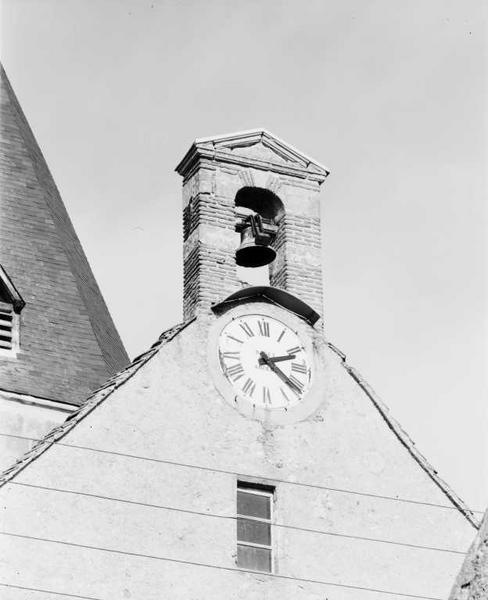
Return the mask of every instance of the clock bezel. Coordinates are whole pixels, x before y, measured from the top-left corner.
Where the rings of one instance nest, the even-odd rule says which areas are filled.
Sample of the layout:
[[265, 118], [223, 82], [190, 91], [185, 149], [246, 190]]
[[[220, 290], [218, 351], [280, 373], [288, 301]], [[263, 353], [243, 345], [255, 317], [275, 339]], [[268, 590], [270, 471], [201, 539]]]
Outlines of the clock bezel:
[[[249, 302], [229, 308], [227, 312], [217, 318], [210, 328], [208, 338], [208, 362], [215, 386], [223, 398], [244, 417], [276, 425], [285, 424], [305, 419], [312, 414], [323, 400], [323, 396], [320, 392], [323, 376], [317, 369], [317, 338], [322, 337], [320, 333], [295, 315], [286, 310], [268, 303], [267, 302]], [[261, 314], [277, 320], [281, 322], [292, 330], [299, 338], [305, 349], [310, 364], [311, 374], [311, 382], [309, 388], [298, 402], [290, 407], [266, 407], [253, 404], [249, 398], [238, 393], [222, 371], [219, 358], [219, 341], [222, 332], [227, 325], [234, 320], [242, 317]]]

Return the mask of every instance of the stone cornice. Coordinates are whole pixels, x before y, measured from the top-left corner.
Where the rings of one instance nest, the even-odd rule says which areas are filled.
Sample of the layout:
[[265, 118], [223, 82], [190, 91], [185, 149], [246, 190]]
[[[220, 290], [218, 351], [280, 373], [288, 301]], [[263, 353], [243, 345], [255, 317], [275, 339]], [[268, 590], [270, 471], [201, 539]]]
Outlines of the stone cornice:
[[78, 409], [78, 406], [59, 401], [44, 398], [0, 389], [0, 401], [9, 401], [18, 403], [56, 411], [59, 412], [71, 413]]
[[[175, 170], [186, 179], [195, 171], [195, 167], [214, 162], [232, 164], [242, 167], [250, 167], [275, 173], [314, 181], [321, 184], [329, 174], [328, 170], [316, 161], [305, 155], [275, 136], [265, 130], [260, 129], [214, 137], [197, 139], [193, 144]], [[272, 160], [264, 160], [239, 154], [238, 149], [249, 147], [259, 143], [271, 150], [276, 157], [276, 162]]]

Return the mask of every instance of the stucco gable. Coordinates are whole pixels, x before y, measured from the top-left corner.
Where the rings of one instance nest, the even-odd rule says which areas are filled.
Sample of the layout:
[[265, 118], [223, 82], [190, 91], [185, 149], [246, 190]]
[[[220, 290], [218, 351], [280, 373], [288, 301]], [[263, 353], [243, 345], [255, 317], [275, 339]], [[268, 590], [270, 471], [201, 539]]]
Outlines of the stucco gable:
[[[473, 534], [470, 517], [436, 480], [430, 468], [412, 450], [410, 442], [357, 373], [345, 363], [345, 356], [323, 340], [317, 352], [327, 378], [321, 408], [302, 421], [272, 428], [243, 416], [217, 394], [208, 370], [208, 323], [197, 319], [166, 331], [154, 346], [92, 396], [64, 425], [55, 429], [33, 451], [3, 476], [2, 500], [13, 556], [22, 562], [43, 539], [52, 565], [63, 556], [54, 581], [61, 581], [60, 572], [81, 583], [75, 593], [100, 598], [108, 594], [96, 582], [110, 580], [110, 597], [121, 597], [124, 585], [135, 598], [156, 598], [155, 591], [139, 587], [156, 580], [161, 568], [167, 569], [169, 579], [179, 560], [189, 561], [197, 571], [185, 572], [180, 598], [191, 597], [205, 580], [211, 590], [220, 590], [221, 576], [212, 565], [241, 577], [232, 556], [235, 545], [235, 488], [237, 480], [265, 481], [276, 487], [277, 516], [276, 535], [287, 538], [280, 546], [280, 573], [250, 579], [245, 597], [241, 579], [225, 598], [263, 598], [263, 581], [293, 576], [294, 585], [288, 597], [301, 600], [348, 588], [350, 595], [337, 595], [338, 599], [379, 598], [393, 590], [399, 597], [440, 598], [446, 595]], [[108, 566], [114, 556], [127, 553], [145, 563], [145, 577], [137, 580]], [[38, 582], [45, 578], [41, 560], [29, 562]], [[94, 562], [90, 583], [78, 574], [86, 571], [89, 559]], [[98, 547], [105, 551], [96, 561], [94, 557]], [[281, 598], [273, 592], [269, 599]]]
[[157, 341], [145, 352], [134, 359], [127, 367], [110, 378], [99, 388], [92, 393], [81, 406], [68, 417], [65, 422], [53, 429], [33, 446], [31, 450], [23, 456], [0, 475], [0, 488], [22, 471], [37, 458], [67, 434], [90, 414], [114, 392], [130, 379], [155, 355], [162, 346], [170, 341], [181, 331], [195, 319], [187, 322], [178, 324], [162, 333]]
[[[143, 366], [157, 356], [160, 351], [169, 343], [175, 340], [195, 319], [177, 325], [162, 333], [158, 340], [149, 350], [135, 358], [129, 366], [111, 378], [101, 387], [92, 394], [80, 408], [70, 415], [66, 422], [52, 430], [18, 461], [8, 469], [0, 474], [0, 487], [14, 478], [37, 458], [62, 439], [115, 392], [126, 384]], [[327, 347], [339, 358], [340, 363], [350, 377], [366, 396], [376, 412], [392, 435], [407, 451], [411, 459], [431, 480], [435, 486], [445, 496], [447, 503], [455, 507], [475, 528], [479, 527], [479, 520], [455, 493], [439, 476], [437, 472], [422, 454], [417, 449], [415, 443], [392, 416], [388, 408], [377, 396], [373, 390], [359, 372], [346, 362], [346, 356], [331, 343], [327, 343]]]

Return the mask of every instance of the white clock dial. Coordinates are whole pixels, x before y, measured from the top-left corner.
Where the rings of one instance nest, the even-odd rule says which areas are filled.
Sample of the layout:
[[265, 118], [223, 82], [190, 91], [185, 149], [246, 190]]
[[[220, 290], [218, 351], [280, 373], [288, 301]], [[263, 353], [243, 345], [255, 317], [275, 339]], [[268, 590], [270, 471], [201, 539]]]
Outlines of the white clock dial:
[[310, 386], [312, 374], [311, 369], [312, 359], [308, 355], [304, 345], [296, 333], [281, 321], [266, 315], [256, 314], [248, 314], [234, 319], [225, 326], [220, 334], [218, 347], [220, 366], [224, 375], [237, 395], [257, 406], [271, 409], [276, 408], [287, 408], [295, 405], [303, 398]]

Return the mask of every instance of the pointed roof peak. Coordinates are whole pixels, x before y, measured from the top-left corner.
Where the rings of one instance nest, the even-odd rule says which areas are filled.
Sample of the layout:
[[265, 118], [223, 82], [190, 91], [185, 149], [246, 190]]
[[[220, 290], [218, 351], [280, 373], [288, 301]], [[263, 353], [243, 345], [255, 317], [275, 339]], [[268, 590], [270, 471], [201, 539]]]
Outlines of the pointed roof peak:
[[0, 95], [1, 107], [0, 130], [0, 171], [2, 190], [0, 201], [0, 262], [9, 279], [4, 281], [10, 296], [18, 294], [17, 302], [25, 301], [21, 325], [21, 350], [16, 359], [15, 369], [5, 364], [0, 365], [1, 389], [18, 393], [31, 394], [51, 400], [78, 404], [97, 386], [128, 362], [128, 358], [55, 183], [38, 144], [3, 68], [0, 64]]

